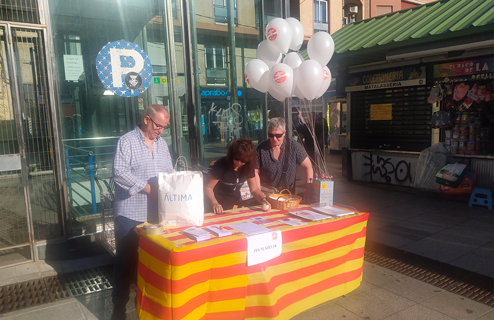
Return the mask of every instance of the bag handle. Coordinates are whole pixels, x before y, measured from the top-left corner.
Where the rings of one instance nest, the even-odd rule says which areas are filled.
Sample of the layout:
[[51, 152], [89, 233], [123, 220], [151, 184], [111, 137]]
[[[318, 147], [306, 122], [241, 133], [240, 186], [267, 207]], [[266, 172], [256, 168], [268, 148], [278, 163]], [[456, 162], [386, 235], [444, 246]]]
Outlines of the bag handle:
[[174, 167], [175, 171], [179, 171], [177, 169], [178, 164], [181, 163], [183, 165], [184, 171], [187, 171], [188, 165], [187, 160], [185, 156], [181, 156], [177, 158], [176, 162]]

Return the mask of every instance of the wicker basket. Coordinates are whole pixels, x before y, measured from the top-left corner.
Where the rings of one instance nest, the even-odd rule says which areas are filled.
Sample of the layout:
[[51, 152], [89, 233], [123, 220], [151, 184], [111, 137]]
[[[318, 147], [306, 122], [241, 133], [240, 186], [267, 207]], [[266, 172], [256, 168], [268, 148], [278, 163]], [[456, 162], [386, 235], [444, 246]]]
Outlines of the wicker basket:
[[272, 208], [275, 209], [284, 210], [288, 208], [297, 206], [303, 198], [297, 195], [292, 195], [290, 191], [287, 189], [283, 189], [283, 190], [276, 194], [272, 194], [268, 196], [267, 195], [267, 199], [271, 205]]

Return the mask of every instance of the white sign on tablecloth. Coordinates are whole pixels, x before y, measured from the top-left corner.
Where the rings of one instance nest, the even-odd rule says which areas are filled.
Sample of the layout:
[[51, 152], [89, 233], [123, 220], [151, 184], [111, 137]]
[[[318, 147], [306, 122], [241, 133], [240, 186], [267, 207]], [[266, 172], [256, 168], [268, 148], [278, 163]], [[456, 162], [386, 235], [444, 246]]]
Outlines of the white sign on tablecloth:
[[269, 232], [247, 237], [248, 246], [247, 249], [247, 265], [250, 266], [265, 262], [270, 260], [281, 255], [282, 249], [282, 236], [281, 231], [278, 230]]

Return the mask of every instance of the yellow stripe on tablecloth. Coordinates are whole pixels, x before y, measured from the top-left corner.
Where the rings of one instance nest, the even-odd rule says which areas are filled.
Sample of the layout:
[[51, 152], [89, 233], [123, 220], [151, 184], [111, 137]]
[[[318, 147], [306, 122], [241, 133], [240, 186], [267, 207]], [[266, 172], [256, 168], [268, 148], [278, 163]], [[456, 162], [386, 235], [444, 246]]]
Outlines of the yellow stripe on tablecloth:
[[[328, 289], [314, 294], [308, 297], [302, 298], [298, 301], [286, 307], [285, 309], [281, 310], [279, 314], [276, 318], [276, 320], [280, 320], [289, 319], [311, 308], [315, 307], [320, 304], [324, 303], [348, 293], [358, 288], [362, 280], [362, 275], [359, 278], [340, 285], [329, 288]], [[273, 320], [273, 318], [265, 317], [250, 317], [244, 319], [255, 320]]]
[[[197, 284], [178, 294], [170, 294], [160, 290], [149, 283], [146, 283], [142, 277], [138, 274], [137, 284], [142, 293], [148, 298], [160, 304], [165, 307], [171, 307], [175, 308], [180, 307], [189, 301], [191, 297], [195, 297], [207, 292], [211, 292], [235, 288], [242, 288], [246, 286], [247, 282], [247, 275], [242, 275], [216, 280], [210, 280]], [[243, 301], [242, 303], [242, 310], [243, 308]]]
[[[286, 295], [324, 280], [344, 273], [356, 270], [361, 268], [363, 263], [363, 258], [348, 261], [343, 264], [336, 267], [289, 282], [284, 283], [275, 288], [273, 292], [268, 295], [251, 295], [246, 297], [246, 306], [272, 306], [276, 304], [277, 300]], [[251, 285], [249, 277], [249, 285]]]
[[239, 252], [218, 256], [203, 260], [197, 261], [180, 266], [170, 266], [169, 264], [165, 263], [151, 255], [140, 248], [139, 257], [139, 261], [142, 263], [154, 272], [167, 279], [170, 279], [170, 268], [174, 268], [171, 280], [180, 280], [194, 274], [214, 268], [221, 268], [235, 265], [246, 262], [246, 252]]
[[136, 303], [136, 307], [139, 320], [162, 320], [158, 318], [149, 313], [144, 310], [142, 310], [140, 304], [138, 300]]
[[294, 261], [290, 261], [283, 264], [271, 266], [267, 267], [263, 272], [249, 274], [249, 284], [269, 282], [273, 276], [281, 275], [285, 273], [291, 272], [299, 269], [344, 256], [354, 249], [363, 248], [365, 245], [365, 237], [359, 238], [352, 244], [333, 249], [328, 252], [324, 252], [317, 255], [302, 258]]
[[328, 233], [321, 234], [316, 236], [312, 236], [308, 235], [308, 237], [295, 241], [288, 243], [283, 243], [283, 252], [289, 252], [294, 250], [298, 250], [302, 248], [308, 248], [339, 239], [346, 236], [360, 232], [367, 224], [367, 220], [359, 223], [349, 226], [343, 229]]

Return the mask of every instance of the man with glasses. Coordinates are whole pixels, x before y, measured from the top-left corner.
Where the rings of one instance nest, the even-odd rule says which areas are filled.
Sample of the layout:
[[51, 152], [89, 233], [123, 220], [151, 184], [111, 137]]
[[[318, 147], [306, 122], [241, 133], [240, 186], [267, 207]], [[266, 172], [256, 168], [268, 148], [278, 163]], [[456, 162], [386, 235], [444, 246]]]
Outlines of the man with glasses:
[[261, 189], [265, 194], [277, 193], [283, 189], [288, 189], [295, 195], [296, 165], [300, 165], [304, 169], [305, 175], [305, 199], [311, 202], [312, 194], [312, 188], [313, 170], [311, 162], [304, 149], [299, 143], [288, 138], [285, 138], [286, 134], [286, 128], [285, 121], [281, 118], [277, 117], [270, 120], [268, 127], [268, 133], [269, 139], [262, 142], [258, 145], [257, 150], [256, 180], [260, 181]]
[[168, 125], [170, 118], [168, 110], [157, 104], [153, 104], [145, 110], [143, 122], [134, 129], [121, 137], [118, 141], [114, 159], [113, 174], [115, 185], [114, 214], [114, 229], [116, 249], [116, 257], [114, 267], [114, 284], [112, 294], [113, 310], [112, 319], [123, 320], [126, 316], [126, 305], [129, 299], [130, 285], [132, 281], [136, 279], [138, 256], [138, 236], [134, 229], [138, 224], [146, 221], [152, 223], [158, 222], [158, 172], [165, 172], [171, 173], [174, 171], [168, 147], [164, 139], [160, 136]]

